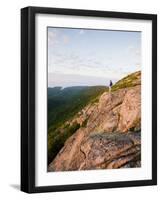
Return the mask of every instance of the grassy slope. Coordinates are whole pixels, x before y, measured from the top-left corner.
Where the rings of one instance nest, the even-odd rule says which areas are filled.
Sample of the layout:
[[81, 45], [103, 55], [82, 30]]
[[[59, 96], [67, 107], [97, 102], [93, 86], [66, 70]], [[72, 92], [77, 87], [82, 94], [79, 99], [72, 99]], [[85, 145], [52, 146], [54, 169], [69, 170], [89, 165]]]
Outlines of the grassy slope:
[[138, 71], [136, 72], [135, 72], [131, 74], [130, 74], [117, 82], [116, 84], [112, 86], [112, 91], [115, 91], [122, 88], [133, 87], [139, 84], [141, 84], [141, 73], [142, 72]]

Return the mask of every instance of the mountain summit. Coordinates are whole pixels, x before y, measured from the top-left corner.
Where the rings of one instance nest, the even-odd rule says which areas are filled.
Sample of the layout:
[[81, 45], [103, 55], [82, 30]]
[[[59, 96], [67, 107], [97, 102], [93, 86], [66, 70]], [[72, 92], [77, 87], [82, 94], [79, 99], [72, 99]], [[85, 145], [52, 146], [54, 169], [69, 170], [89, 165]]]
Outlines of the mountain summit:
[[65, 129], [72, 130], [72, 134], [66, 141], [63, 147], [49, 165], [48, 167], [48, 171], [64, 171], [79, 170], [102, 169], [109, 169], [135, 167], [141, 167], [141, 72], [138, 71], [122, 79], [112, 86], [111, 92], [107, 91], [93, 99], [92, 101], [82, 109], [71, 119], [66, 121], [63, 126], [58, 129], [62, 133]]

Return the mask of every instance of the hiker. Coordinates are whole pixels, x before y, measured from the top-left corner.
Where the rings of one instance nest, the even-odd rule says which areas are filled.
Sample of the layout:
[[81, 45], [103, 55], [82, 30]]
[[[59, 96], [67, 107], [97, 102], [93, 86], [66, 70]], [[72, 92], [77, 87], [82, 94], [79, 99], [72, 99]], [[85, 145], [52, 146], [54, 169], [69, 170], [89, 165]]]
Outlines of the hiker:
[[111, 88], [113, 85], [112, 81], [110, 80], [109, 87], [109, 91], [111, 94]]

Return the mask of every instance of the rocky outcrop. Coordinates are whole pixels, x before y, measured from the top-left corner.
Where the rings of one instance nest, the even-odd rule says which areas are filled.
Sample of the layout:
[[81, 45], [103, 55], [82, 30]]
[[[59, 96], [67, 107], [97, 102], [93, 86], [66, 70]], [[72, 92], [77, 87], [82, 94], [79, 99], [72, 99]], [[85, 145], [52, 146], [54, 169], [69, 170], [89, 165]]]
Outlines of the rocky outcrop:
[[[130, 167], [139, 167], [141, 163], [140, 155], [141, 156], [141, 111], [141, 87], [140, 83], [141, 73], [137, 72], [126, 78], [121, 81], [121, 87], [119, 88], [117, 83], [117, 89], [116, 89], [110, 93], [108, 92], [103, 93], [100, 97], [88, 105], [81, 111], [70, 121], [66, 122], [71, 125], [76, 122], [80, 124], [80, 128], [66, 141], [64, 146], [53, 161], [52, 161], [48, 167], [48, 171], [56, 171], [79, 170], [104, 169]], [[126, 87], [122, 87], [126, 82]], [[130, 81], [131, 85], [127, 85]]]
[[140, 167], [140, 150], [141, 146], [140, 141], [140, 132], [135, 132], [127, 134], [115, 133], [92, 134], [87, 137], [84, 137], [84, 131], [79, 131], [69, 139], [54, 161], [49, 165], [49, 171], [55, 171], [78, 170], [101, 169], [119, 168], [126, 167]]

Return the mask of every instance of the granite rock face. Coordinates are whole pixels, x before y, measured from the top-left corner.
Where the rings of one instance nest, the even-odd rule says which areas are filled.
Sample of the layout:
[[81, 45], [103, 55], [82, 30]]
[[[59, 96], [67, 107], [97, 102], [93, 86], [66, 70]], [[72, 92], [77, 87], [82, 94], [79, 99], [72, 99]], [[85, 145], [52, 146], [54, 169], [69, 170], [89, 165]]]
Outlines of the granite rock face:
[[[130, 167], [141, 167], [141, 95], [141, 72], [136, 72], [134, 81], [132, 80], [130, 87], [122, 87], [109, 93], [108, 91], [101, 95], [96, 102], [92, 102], [79, 112], [72, 120], [67, 122], [68, 124], [72, 124], [76, 122], [80, 124], [80, 128], [66, 141], [64, 146], [57, 155], [55, 159], [48, 165], [48, 171], [60, 171], [79, 170], [102, 169], [110, 169]], [[125, 82], [121, 82], [121, 84], [130, 82], [127, 78]]]

